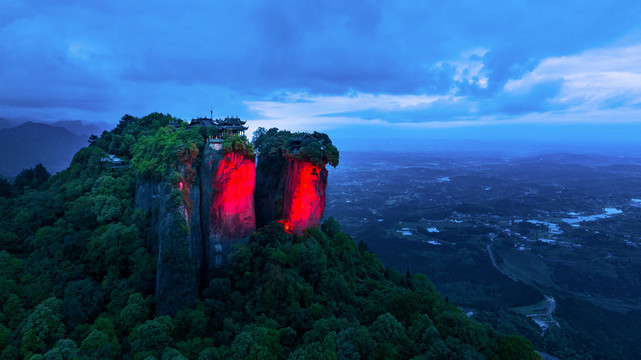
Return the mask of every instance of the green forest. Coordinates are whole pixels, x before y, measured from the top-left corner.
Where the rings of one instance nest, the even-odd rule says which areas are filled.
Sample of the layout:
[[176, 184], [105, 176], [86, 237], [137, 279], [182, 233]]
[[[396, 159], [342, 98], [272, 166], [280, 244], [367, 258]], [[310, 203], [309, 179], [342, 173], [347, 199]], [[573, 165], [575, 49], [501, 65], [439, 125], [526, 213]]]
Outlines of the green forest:
[[[336, 167], [339, 162], [339, 152], [325, 133], [315, 132], [304, 138], [304, 133], [282, 130], [280, 132], [276, 127], [268, 130], [261, 127], [255, 132], [253, 141], [256, 148], [265, 156], [272, 157], [277, 154], [282, 154], [288, 158], [295, 158], [307, 161], [321, 167], [327, 164]], [[293, 150], [291, 147], [293, 142], [300, 138], [300, 148]]]
[[[259, 229], [247, 241], [236, 244], [225, 265], [202, 290], [197, 302], [172, 316], [156, 316], [154, 294], [158, 249], [151, 228], [149, 211], [134, 207], [136, 180], [149, 177], [171, 184], [181, 181], [180, 163], [197, 158], [213, 128], [188, 128], [185, 122], [169, 115], [154, 113], [141, 118], [125, 115], [116, 128], [90, 140], [90, 145], [77, 153], [68, 169], [52, 176], [41, 165], [25, 170], [12, 182], [0, 179], [0, 359], [335, 359], [540, 359], [529, 339], [506, 334], [468, 318], [464, 312], [441, 297], [426, 276], [384, 267], [376, 255], [341, 231], [335, 219], [327, 219], [319, 229], [308, 229], [303, 236], [288, 235], [277, 221]], [[254, 147], [244, 139], [227, 140], [224, 151], [237, 151], [254, 158]], [[338, 151], [333, 148], [302, 151], [334, 166], [338, 161]], [[105, 158], [113, 154], [129, 165], [114, 169]], [[256, 149], [266, 148], [266, 144], [255, 144]], [[261, 136], [268, 143], [270, 136]]]

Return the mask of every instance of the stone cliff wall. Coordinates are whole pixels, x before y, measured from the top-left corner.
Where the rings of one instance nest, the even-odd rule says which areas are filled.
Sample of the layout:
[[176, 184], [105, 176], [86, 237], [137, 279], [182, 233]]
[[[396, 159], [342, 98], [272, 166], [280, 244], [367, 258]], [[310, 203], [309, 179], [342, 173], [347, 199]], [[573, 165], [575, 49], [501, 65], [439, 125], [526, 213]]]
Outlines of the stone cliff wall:
[[256, 170], [256, 187], [255, 191], [256, 223], [257, 227], [261, 227], [272, 221], [282, 219], [283, 215], [284, 196], [286, 181], [287, 183], [288, 163], [286, 158], [279, 154], [274, 155], [263, 155], [259, 156]]
[[291, 158], [288, 162], [288, 168], [286, 178], [286, 184], [284, 194], [284, 198], [282, 222], [286, 231], [300, 235], [306, 229], [310, 227], [318, 227], [323, 216], [325, 205], [325, 195], [327, 184], [327, 171], [324, 167], [320, 167], [299, 159]]
[[161, 315], [172, 315], [180, 309], [194, 303], [198, 296], [198, 289], [199, 267], [201, 260], [197, 253], [198, 244], [193, 244], [193, 239], [189, 231], [191, 227], [186, 221], [183, 211], [171, 204], [172, 196], [169, 192], [166, 197], [166, 201], [160, 204], [159, 217], [157, 226], [158, 232], [158, 256], [156, 282], [156, 314]]
[[200, 186], [198, 177], [188, 176], [191, 166], [178, 166], [182, 175], [191, 181], [180, 182], [177, 187], [150, 180], [143, 180], [139, 181], [136, 188], [135, 203], [136, 207], [149, 210], [152, 221], [152, 228], [157, 241], [152, 246], [152, 250], [157, 251], [158, 255], [156, 280], [157, 314], [162, 315], [174, 314], [177, 310], [187, 305], [193, 304], [198, 295], [203, 255], [203, 243], [199, 209], [200, 205]]
[[272, 155], [259, 158], [257, 169], [255, 203], [256, 201], [256, 219], [258, 227], [266, 225], [270, 221], [280, 221], [288, 232], [300, 235], [305, 228], [312, 227], [318, 227], [323, 216], [325, 205], [325, 196], [328, 172], [324, 166], [320, 167], [307, 161], [291, 157], [286, 157], [282, 155]]
[[256, 222], [254, 202], [254, 195], [256, 180], [256, 169], [254, 161], [234, 153], [224, 155], [219, 151], [208, 148], [205, 152], [200, 172], [203, 183], [202, 196], [201, 216], [203, 220], [204, 250], [205, 254], [203, 271], [207, 280], [213, 269], [221, 265], [233, 242], [248, 236], [256, 229]]

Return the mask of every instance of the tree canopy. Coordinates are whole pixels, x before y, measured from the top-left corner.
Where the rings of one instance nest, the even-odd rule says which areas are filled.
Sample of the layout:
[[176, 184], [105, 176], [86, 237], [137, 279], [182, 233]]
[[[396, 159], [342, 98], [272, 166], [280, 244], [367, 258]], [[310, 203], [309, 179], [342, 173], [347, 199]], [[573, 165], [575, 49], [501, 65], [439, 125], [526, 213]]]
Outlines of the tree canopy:
[[279, 154], [304, 160], [309, 161], [318, 166], [325, 166], [325, 163], [335, 167], [339, 164], [339, 151], [332, 143], [328, 135], [318, 132], [313, 132], [312, 134], [300, 132], [292, 132], [275, 128], [267, 130], [263, 128], [258, 128], [254, 133], [252, 141], [256, 149], [262, 154], [266, 156], [271, 156]]

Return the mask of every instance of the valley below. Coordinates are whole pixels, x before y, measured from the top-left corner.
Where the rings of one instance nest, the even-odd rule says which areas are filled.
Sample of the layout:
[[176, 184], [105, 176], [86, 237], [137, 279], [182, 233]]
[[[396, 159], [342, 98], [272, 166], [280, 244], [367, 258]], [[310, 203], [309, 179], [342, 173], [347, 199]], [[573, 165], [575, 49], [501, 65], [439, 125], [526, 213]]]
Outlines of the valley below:
[[[623, 355], [638, 348], [639, 333], [635, 329], [641, 315], [641, 158], [590, 155], [552, 154], [516, 157], [462, 153], [346, 153], [342, 154], [342, 166], [331, 171], [327, 192], [328, 201], [325, 216], [337, 218], [345, 230], [381, 257], [385, 264], [401, 271], [424, 273], [449, 301], [465, 309], [469, 314], [496, 327], [519, 332], [529, 337], [538, 348], [561, 358], [580, 358], [587, 355], [607, 359], [615, 353]], [[591, 344], [583, 347], [581, 341], [587, 341]]]

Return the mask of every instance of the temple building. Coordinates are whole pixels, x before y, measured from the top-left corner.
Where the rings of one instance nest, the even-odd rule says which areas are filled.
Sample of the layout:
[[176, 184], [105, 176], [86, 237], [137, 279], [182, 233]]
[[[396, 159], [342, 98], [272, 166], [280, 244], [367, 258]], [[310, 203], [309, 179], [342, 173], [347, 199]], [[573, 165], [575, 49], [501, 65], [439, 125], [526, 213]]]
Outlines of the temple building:
[[209, 118], [195, 118], [197, 119], [192, 119], [188, 127], [205, 126], [216, 126], [216, 122], [213, 120]]
[[244, 135], [244, 133], [249, 127], [244, 126], [246, 122], [237, 117], [227, 117], [224, 119], [218, 119], [215, 121], [219, 131], [226, 135], [233, 135], [235, 134]]
[[249, 127], [244, 126], [246, 122], [237, 117], [227, 117], [223, 119], [201, 118], [192, 119], [188, 127], [211, 127], [209, 126], [217, 127], [218, 131], [221, 135], [236, 135], [234, 134], [244, 135], [244, 133]]

